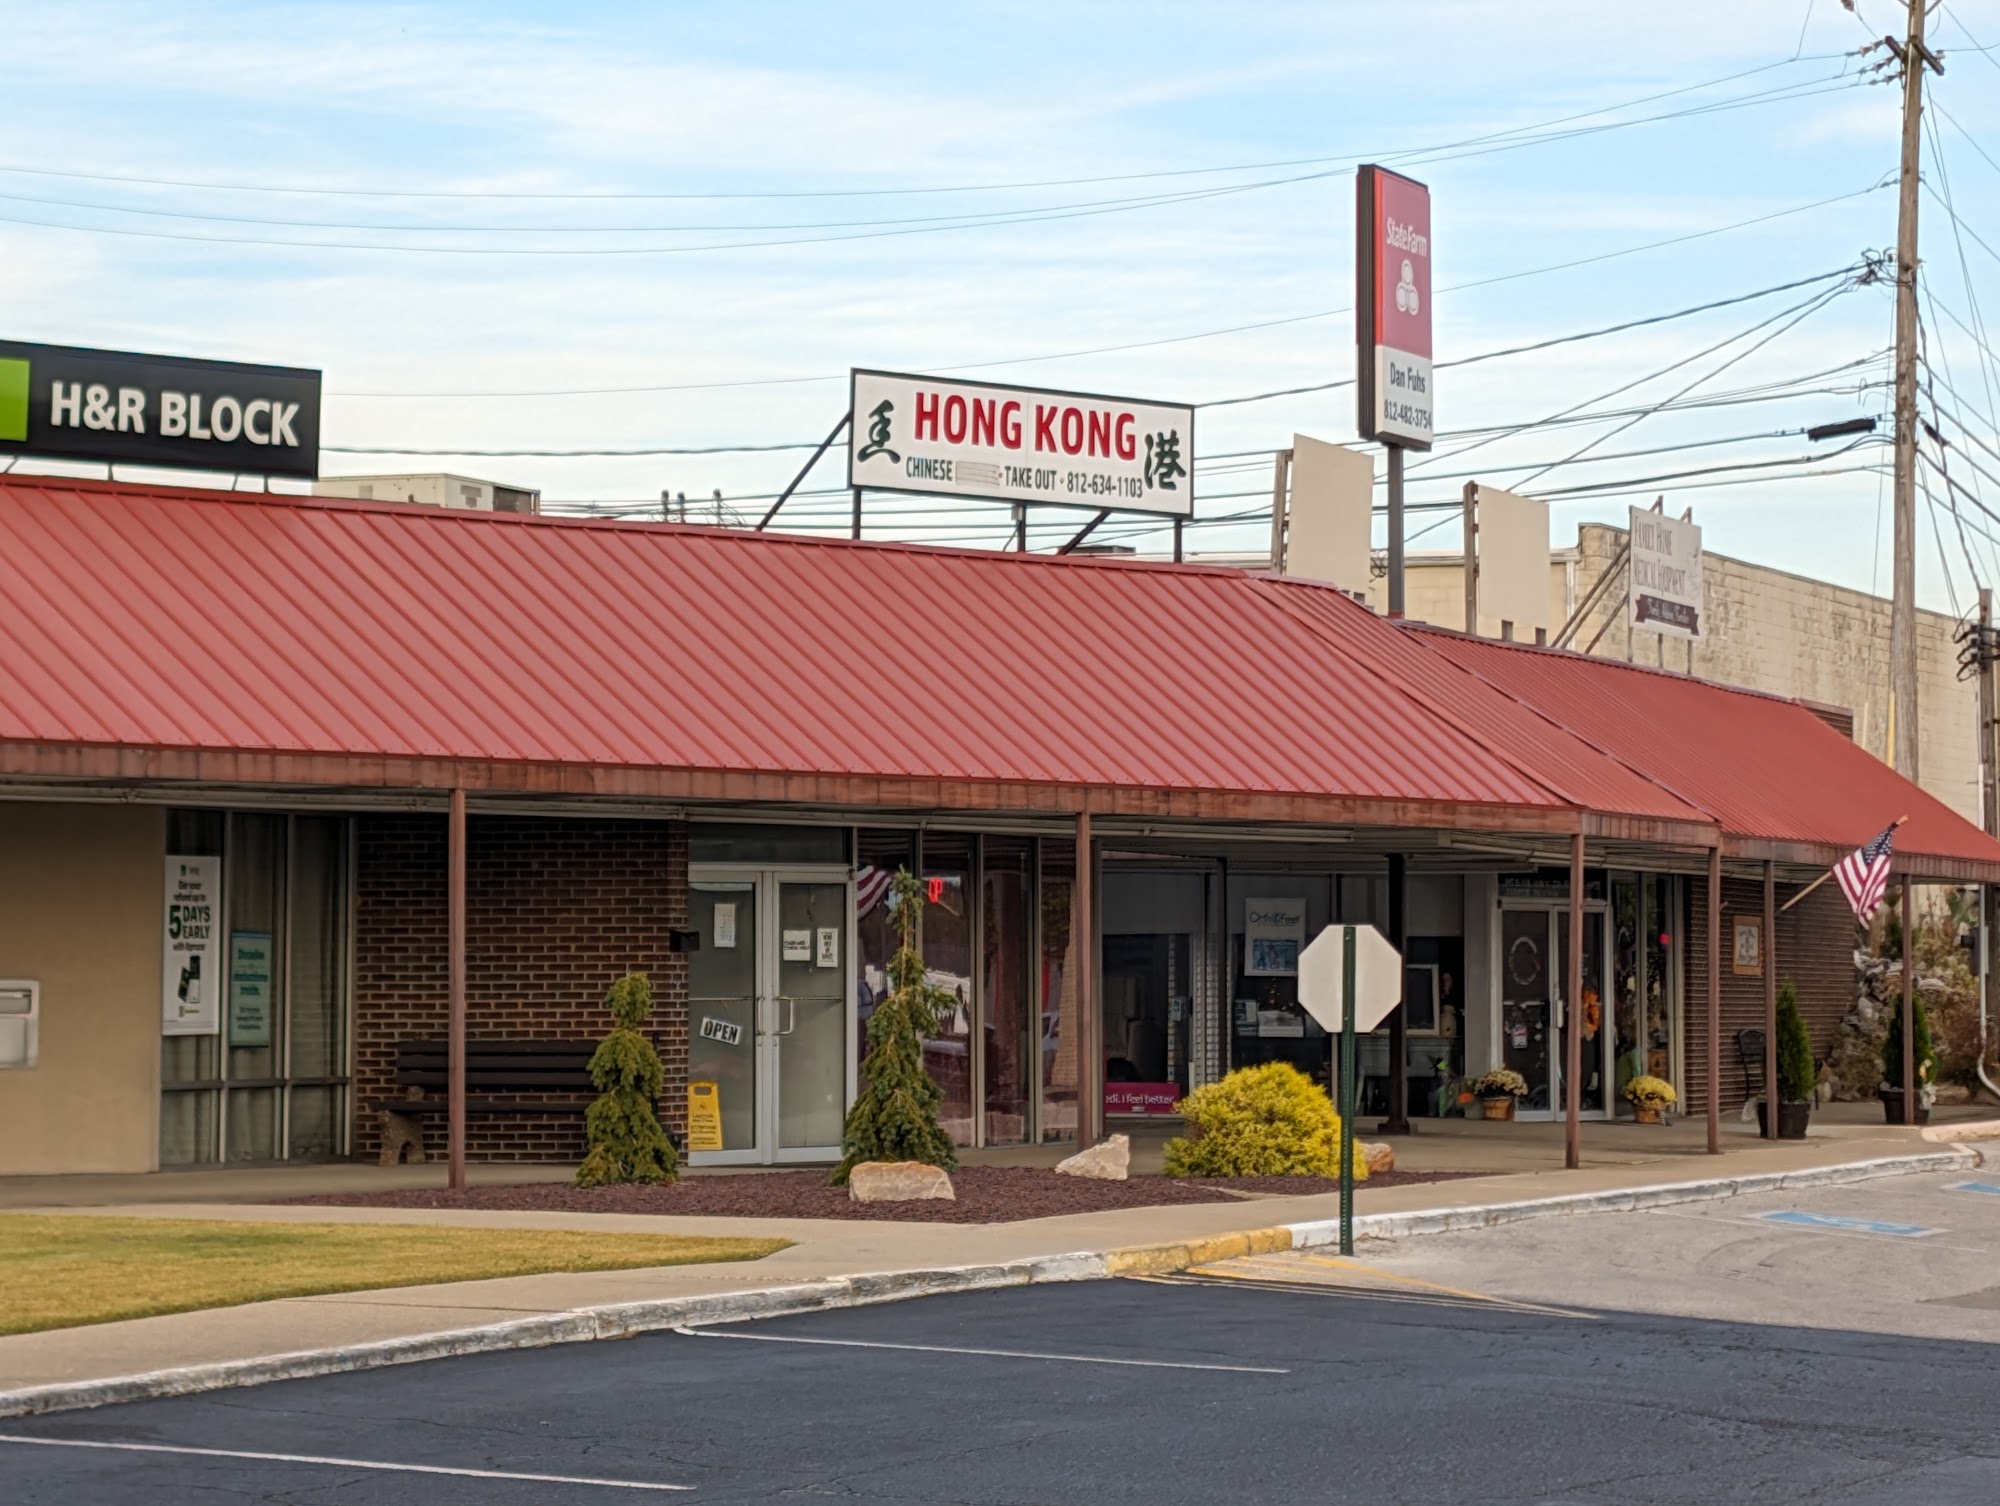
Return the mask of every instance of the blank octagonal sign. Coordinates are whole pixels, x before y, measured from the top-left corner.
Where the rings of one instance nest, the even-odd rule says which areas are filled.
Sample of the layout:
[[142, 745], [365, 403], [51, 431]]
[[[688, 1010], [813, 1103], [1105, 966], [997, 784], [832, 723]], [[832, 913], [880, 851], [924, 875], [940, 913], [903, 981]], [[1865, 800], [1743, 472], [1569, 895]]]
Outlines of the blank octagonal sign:
[[1402, 990], [1401, 956], [1379, 930], [1369, 925], [1325, 926], [1300, 953], [1298, 985], [1299, 1002], [1323, 1028], [1333, 1033], [1343, 1028], [1343, 964], [1345, 932], [1355, 937], [1356, 1014], [1353, 1027], [1359, 1032], [1373, 1031], [1400, 1002]]

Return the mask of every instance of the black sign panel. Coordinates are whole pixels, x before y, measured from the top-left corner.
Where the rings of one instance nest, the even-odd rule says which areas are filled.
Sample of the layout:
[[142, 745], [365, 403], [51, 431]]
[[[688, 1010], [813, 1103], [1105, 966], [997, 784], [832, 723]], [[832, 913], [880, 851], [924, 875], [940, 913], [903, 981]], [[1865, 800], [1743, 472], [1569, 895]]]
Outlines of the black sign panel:
[[318, 475], [321, 377], [318, 371], [0, 341], [0, 456], [18, 455], [315, 479]]

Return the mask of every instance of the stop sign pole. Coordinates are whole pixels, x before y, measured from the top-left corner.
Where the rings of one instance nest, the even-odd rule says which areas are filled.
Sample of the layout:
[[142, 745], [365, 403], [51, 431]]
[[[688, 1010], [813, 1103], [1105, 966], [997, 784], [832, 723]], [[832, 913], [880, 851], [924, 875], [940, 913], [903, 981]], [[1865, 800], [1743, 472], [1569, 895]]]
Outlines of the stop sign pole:
[[1356, 948], [1355, 927], [1343, 925], [1342, 962], [1342, 1020], [1340, 1036], [1340, 1199], [1339, 1203], [1340, 1251], [1344, 1257], [1354, 1254], [1353, 1224], [1354, 1177], [1353, 1173], [1354, 1123], [1358, 1100], [1356, 1089]]
[[1354, 1119], [1358, 1107], [1357, 1032], [1375, 1029], [1400, 1002], [1402, 994], [1401, 954], [1371, 925], [1326, 926], [1299, 955], [1298, 1001], [1324, 1030], [1339, 1034], [1340, 1194], [1341, 1253], [1353, 1254], [1352, 1226]]

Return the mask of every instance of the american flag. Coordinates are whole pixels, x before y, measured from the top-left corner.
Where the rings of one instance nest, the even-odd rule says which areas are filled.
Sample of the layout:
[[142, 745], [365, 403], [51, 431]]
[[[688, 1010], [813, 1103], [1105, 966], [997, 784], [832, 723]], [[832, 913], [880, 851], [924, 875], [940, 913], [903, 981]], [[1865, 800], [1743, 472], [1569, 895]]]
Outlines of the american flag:
[[1859, 921], [1864, 926], [1869, 923], [1882, 901], [1888, 885], [1894, 832], [1898, 823], [1893, 823], [1869, 843], [1842, 860], [1832, 871]]
[[872, 866], [856, 869], [856, 912], [858, 917], [866, 916], [885, 898], [894, 878], [894, 874], [886, 869]]

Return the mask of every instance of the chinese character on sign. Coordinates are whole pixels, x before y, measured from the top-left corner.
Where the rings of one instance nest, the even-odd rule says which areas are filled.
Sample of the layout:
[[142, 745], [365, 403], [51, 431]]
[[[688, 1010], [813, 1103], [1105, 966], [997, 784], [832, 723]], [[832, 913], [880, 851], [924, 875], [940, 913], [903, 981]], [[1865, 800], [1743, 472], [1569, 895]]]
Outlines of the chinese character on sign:
[[1180, 460], [1180, 443], [1177, 430], [1146, 436], [1146, 451], [1145, 482], [1147, 486], [1170, 490], [1176, 489], [1174, 477], [1183, 477], [1187, 474]]
[[892, 438], [891, 419], [894, 404], [885, 398], [871, 411], [868, 444], [859, 451], [857, 458], [864, 461], [882, 453], [893, 462], [900, 462], [900, 455], [889, 447]]

